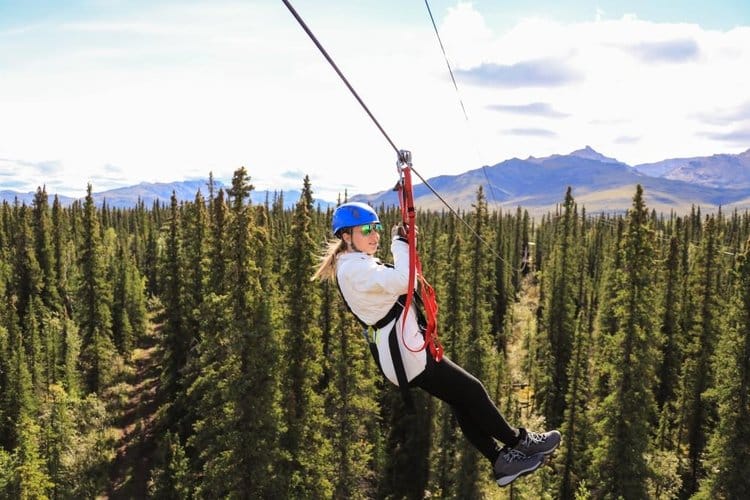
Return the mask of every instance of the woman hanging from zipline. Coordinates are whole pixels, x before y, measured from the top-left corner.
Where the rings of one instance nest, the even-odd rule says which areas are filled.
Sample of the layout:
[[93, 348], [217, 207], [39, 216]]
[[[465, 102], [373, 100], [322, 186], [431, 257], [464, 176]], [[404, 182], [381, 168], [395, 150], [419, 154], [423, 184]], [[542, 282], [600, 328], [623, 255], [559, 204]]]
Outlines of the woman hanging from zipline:
[[[391, 250], [394, 261], [392, 266], [381, 264], [374, 256], [378, 248], [381, 227], [378, 215], [370, 206], [360, 203], [346, 203], [338, 207], [333, 215], [332, 230], [337, 240], [330, 244], [314, 277], [336, 281], [345, 303], [362, 324], [375, 327], [374, 339], [367, 338], [376, 361], [386, 378], [399, 387], [409, 405], [409, 387], [416, 386], [449, 404], [465, 436], [492, 464], [496, 481], [501, 486], [507, 485], [519, 476], [536, 470], [544, 461], [544, 456], [552, 453], [559, 445], [562, 436], [555, 430], [541, 434], [511, 427], [504, 419], [479, 380], [445, 357], [437, 340], [433, 313], [437, 310], [434, 301], [424, 300], [428, 317], [427, 322], [412, 301], [420, 273], [415, 274], [416, 232], [414, 205], [403, 202], [412, 197], [410, 176], [406, 175], [407, 182], [400, 193], [404, 223], [393, 228]], [[282, 1], [318, 48], [396, 152], [402, 175], [411, 171], [410, 152], [399, 150], [289, 1]]]
[[313, 278], [336, 281], [345, 303], [360, 322], [375, 328], [373, 338], [368, 337], [370, 348], [381, 371], [390, 382], [399, 387], [409, 405], [409, 387], [418, 387], [444, 401], [450, 406], [463, 433], [473, 446], [488, 459], [493, 468], [495, 481], [503, 487], [518, 477], [536, 470], [559, 445], [562, 436], [556, 430], [540, 433], [510, 426], [498, 410], [481, 382], [442, 354], [439, 342], [435, 345], [427, 338], [424, 317], [415, 304], [406, 298], [418, 283], [410, 270], [409, 252], [415, 243], [417, 225], [399, 224], [393, 227], [391, 249], [393, 265], [383, 264], [374, 256], [379, 247], [381, 226], [377, 213], [366, 203], [350, 202], [339, 206], [332, 216], [332, 230], [337, 240], [331, 241]]

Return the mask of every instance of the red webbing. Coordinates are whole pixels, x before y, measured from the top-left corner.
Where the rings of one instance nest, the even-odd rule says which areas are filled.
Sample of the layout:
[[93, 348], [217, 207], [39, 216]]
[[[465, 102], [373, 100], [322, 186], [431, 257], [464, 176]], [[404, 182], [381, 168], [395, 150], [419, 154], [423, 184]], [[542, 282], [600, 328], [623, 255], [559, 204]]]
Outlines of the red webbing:
[[411, 169], [407, 166], [401, 169], [403, 180], [399, 187], [399, 199], [401, 207], [402, 219], [405, 228], [409, 250], [409, 285], [404, 306], [404, 313], [402, 323], [402, 333], [405, 326], [407, 313], [413, 300], [415, 277], [421, 289], [421, 294], [426, 320], [425, 343], [418, 349], [413, 349], [402, 339], [405, 347], [412, 352], [418, 352], [429, 346], [430, 352], [436, 362], [440, 362], [444, 351], [437, 334], [437, 316], [438, 308], [434, 289], [423, 276], [421, 262], [416, 247], [416, 227], [415, 223], [416, 215], [414, 206], [411, 173]]

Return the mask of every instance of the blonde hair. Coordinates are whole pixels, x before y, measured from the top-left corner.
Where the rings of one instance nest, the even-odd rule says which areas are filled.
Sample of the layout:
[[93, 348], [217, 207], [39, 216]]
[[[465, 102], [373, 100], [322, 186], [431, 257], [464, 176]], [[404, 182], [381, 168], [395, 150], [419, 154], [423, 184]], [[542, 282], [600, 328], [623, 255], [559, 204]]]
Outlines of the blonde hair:
[[320, 264], [317, 270], [311, 278], [312, 281], [319, 279], [323, 281], [332, 281], [335, 279], [336, 269], [336, 257], [347, 250], [347, 243], [342, 239], [337, 239], [328, 241], [324, 254], [320, 258]]

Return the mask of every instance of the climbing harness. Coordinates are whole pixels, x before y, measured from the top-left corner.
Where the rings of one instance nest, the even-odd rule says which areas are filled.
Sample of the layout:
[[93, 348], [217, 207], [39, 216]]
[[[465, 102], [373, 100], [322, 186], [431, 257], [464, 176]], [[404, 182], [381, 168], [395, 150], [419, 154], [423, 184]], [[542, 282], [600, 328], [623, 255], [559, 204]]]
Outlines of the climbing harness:
[[[347, 309], [357, 320], [363, 327], [363, 335], [368, 344], [371, 353], [381, 373], [385, 376], [380, 360], [375, 337], [371, 338], [368, 333], [370, 327], [378, 331], [393, 321], [393, 326], [388, 335], [389, 352], [393, 363], [399, 389], [406, 407], [412, 412], [414, 407], [409, 388], [409, 384], [398, 345], [395, 320], [400, 316], [404, 308], [405, 295], [400, 296], [385, 316], [370, 326], [360, 318], [351, 308], [346, 300], [337, 280], [336, 282], [339, 292], [343, 302]], [[390, 267], [393, 267], [387, 264], [381, 264]]]

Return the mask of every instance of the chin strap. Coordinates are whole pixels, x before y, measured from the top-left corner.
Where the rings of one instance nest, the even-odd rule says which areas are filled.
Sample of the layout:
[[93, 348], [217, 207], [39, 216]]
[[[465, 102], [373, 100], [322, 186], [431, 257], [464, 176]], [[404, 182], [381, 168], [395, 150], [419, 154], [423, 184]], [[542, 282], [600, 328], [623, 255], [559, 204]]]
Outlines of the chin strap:
[[425, 343], [418, 349], [412, 349], [402, 340], [406, 348], [412, 352], [418, 352], [428, 347], [431, 354], [436, 362], [440, 362], [443, 356], [444, 350], [437, 333], [437, 315], [438, 309], [435, 291], [423, 276], [421, 263], [416, 246], [416, 213], [414, 205], [411, 172], [411, 152], [404, 150], [400, 150], [397, 165], [400, 179], [395, 188], [398, 193], [402, 216], [402, 220], [406, 233], [409, 250], [409, 285], [404, 305], [404, 310], [402, 322], [402, 332], [406, 322], [406, 317], [415, 294], [415, 280], [420, 291], [416, 296], [423, 306], [426, 319], [426, 328], [424, 333]]

